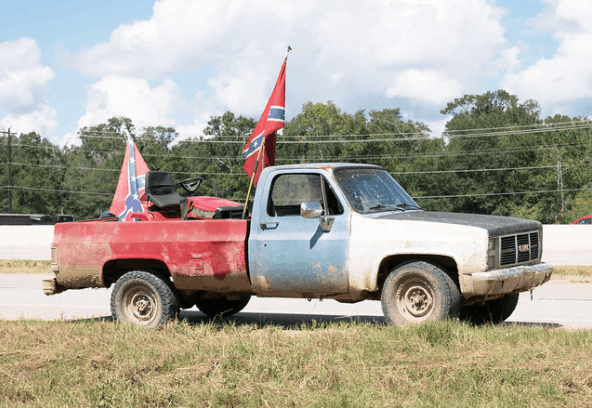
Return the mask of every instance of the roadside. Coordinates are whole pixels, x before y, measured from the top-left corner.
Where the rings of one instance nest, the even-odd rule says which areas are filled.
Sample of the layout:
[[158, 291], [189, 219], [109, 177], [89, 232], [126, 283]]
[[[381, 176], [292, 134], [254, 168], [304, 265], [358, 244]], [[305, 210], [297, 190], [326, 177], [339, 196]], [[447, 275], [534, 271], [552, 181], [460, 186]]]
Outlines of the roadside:
[[[52, 276], [47, 274], [0, 274], [0, 320], [57, 320], [76, 321], [95, 318], [111, 318], [110, 304], [111, 288], [72, 290], [53, 296], [45, 296], [42, 289], [42, 279]], [[523, 325], [570, 329], [592, 329], [592, 283], [572, 283], [565, 280], [558, 280], [546, 283], [532, 292], [521, 293], [518, 306], [506, 323]], [[336, 322], [354, 320], [383, 322], [383, 315], [380, 302], [374, 301], [367, 301], [350, 304], [344, 304], [331, 300], [268, 298], [253, 297], [243, 312], [234, 317], [237, 321], [261, 324], [271, 321], [284, 325], [296, 325], [313, 320], [331, 322]], [[181, 312], [180, 319], [195, 323], [208, 321], [195, 307]]]
[[34, 260], [10, 260], [0, 259], [0, 274], [52, 274], [50, 261]]
[[[52, 274], [50, 261], [30, 260], [0, 260], [0, 274]], [[592, 265], [556, 265], [552, 277], [552, 281], [563, 281], [571, 283], [592, 283]]]
[[559, 266], [555, 266], [551, 280], [554, 281], [561, 282], [562, 281], [570, 283], [592, 283], [592, 266], [588, 265], [576, 266], [578, 265], [563, 265]]

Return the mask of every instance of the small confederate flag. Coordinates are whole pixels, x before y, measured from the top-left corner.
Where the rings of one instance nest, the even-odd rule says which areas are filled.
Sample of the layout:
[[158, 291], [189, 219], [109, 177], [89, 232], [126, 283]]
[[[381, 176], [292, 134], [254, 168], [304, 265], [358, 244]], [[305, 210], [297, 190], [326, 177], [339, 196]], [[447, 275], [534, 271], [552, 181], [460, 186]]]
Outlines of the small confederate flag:
[[149, 169], [142, 157], [127, 129], [123, 129], [127, 136], [127, 146], [121, 172], [116, 190], [109, 212], [116, 215], [120, 221], [124, 221], [128, 215], [133, 212], [143, 212], [147, 211], [147, 201], [145, 195], [145, 174]]
[[274, 165], [275, 159], [276, 131], [284, 127], [285, 123], [285, 90], [286, 58], [283, 63], [273, 91], [265, 109], [262, 114], [251, 136], [243, 148], [243, 157], [245, 161], [243, 168], [246, 173], [251, 177], [258, 158], [260, 149], [264, 139], [265, 145], [262, 152], [260, 162], [257, 168], [255, 176], [252, 183], [256, 186], [260, 175], [263, 168]]

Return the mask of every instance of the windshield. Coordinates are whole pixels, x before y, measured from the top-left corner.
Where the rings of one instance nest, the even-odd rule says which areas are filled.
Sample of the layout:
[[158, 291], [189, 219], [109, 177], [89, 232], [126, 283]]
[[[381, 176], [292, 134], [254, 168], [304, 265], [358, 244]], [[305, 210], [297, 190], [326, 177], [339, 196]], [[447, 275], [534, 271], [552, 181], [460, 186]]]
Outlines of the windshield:
[[334, 174], [336, 179], [355, 211], [362, 213], [370, 213], [384, 211], [417, 209], [421, 209], [407, 193], [385, 170], [372, 168], [346, 168], [335, 170]]

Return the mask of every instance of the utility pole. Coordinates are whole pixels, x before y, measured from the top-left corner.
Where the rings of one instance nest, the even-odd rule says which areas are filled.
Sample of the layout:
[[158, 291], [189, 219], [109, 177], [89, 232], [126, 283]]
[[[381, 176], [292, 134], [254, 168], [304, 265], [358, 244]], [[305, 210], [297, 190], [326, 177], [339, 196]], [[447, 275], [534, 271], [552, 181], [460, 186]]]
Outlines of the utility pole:
[[560, 206], [561, 204], [560, 214], [559, 218], [562, 219], [565, 209], [564, 188], [562, 174], [562, 167], [561, 158], [558, 158], [557, 164], [558, 180], [558, 189], [560, 192], [560, 199], [561, 201]]
[[8, 131], [1, 131], [0, 133], [7, 134], [7, 145], [8, 179], [8, 184], [7, 188], [8, 194], [8, 213], [12, 213], [12, 178], [11, 155], [11, 132], [9, 127]]

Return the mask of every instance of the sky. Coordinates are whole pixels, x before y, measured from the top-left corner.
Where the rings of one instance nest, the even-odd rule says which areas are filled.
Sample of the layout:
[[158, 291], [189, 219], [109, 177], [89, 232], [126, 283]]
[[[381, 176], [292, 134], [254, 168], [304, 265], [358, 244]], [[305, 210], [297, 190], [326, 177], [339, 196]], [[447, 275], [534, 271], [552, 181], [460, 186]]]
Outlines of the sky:
[[289, 120], [302, 111], [302, 104], [332, 101], [345, 112], [399, 107], [404, 118], [426, 123], [437, 137], [450, 118], [439, 113], [448, 103], [464, 95], [504, 89], [518, 96], [521, 102], [532, 98], [540, 103], [542, 118], [560, 113], [571, 116], [592, 116], [592, 23], [592, 2], [588, 0], [285, 0], [279, 1], [263, 0], [115, 0], [87, 1], [1, 0], [0, 29], [0, 129], [21, 133], [34, 131], [58, 145], [75, 143], [78, 129], [103, 123], [113, 116], [130, 117], [138, 130], [148, 126], [173, 126], [183, 138], [201, 136], [209, 119], [227, 111], [258, 119], [269, 97], [289, 45], [293, 48], [288, 57], [286, 80], [286, 113]]

